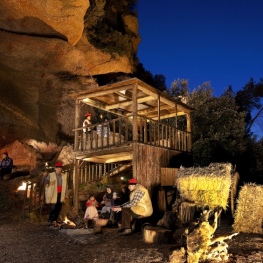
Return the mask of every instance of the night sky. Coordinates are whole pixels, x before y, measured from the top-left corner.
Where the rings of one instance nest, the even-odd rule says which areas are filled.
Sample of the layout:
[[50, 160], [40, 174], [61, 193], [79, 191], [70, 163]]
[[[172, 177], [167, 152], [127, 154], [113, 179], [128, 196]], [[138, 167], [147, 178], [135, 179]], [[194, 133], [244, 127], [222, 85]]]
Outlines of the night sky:
[[177, 79], [188, 79], [191, 91], [206, 81], [210, 81], [216, 96], [222, 95], [224, 89], [231, 85], [234, 91], [242, 89], [252, 76], [257, 83], [263, 75], [263, 0], [167, 0], [163, 1], [151, 0], [139, 0], [137, 5], [139, 24], [139, 32], [141, 37], [141, 41], [138, 52], [138, 56], [145, 69], [150, 71], [153, 74], [163, 74], [166, 78], [167, 87], [170, 87], [172, 82]]

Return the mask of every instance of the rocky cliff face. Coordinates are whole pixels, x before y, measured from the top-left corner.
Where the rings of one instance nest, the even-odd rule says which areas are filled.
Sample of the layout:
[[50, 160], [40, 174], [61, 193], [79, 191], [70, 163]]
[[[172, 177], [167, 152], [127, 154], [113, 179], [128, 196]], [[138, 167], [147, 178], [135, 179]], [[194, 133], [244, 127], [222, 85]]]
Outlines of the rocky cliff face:
[[101, 0], [18, 0], [1, 0], [0, 5], [0, 124], [0, 146], [15, 140], [34, 139], [49, 142], [57, 142], [63, 137], [69, 138], [73, 135], [72, 130], [74, 126], [74, 103], [69, 94], [96, 86], [97, 84], [93, 77], [95, 75], [106, 74], [114, 72], [131, 73], [133, 69], [136, 52], [140, 39], [138, 33], [138, 23], [137, 18], [131, 10], [131, 1], [125, 0], [115, 0], [111, 1]]

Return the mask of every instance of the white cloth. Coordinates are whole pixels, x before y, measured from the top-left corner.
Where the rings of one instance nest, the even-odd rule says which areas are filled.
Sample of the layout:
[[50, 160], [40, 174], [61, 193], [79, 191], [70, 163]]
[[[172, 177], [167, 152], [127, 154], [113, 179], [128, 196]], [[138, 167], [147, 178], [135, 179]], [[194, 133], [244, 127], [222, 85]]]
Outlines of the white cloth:
[[99, 217], [97, 208], [94, 206], [90, 206], [88, 207], [87, 207], [85, 212], [84, 219], [92, 219], [97, 218]]
[[[83, 122], [83, 127], [88, 127], [86, 126], [93, 124], [87, 119], [86, 118]], [[84, 128], [83, 131], [85, 134], [88, 130], [89, 133], [91, 131], [91, 127], [86, 128], [88, 129]]]

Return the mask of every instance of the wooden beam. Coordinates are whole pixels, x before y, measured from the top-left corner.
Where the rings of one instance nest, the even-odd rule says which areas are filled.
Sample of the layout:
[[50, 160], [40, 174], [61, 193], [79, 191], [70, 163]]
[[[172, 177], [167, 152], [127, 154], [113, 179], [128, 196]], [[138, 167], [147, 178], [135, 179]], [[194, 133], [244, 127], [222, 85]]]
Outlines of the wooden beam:
[[[115, 104], [109, 105], [105, 107], [105, 110], [109, 110], [111, 109], [125, 107], [130, 105], [134, 102], [132, 100], [129, 100], [121, 102]], [[137, 101], [138, 104], [146, 102], [152, 100], [153, 100], [155, 99], [150, 96], [146, 96], [148, 97], [138, 98]]]
[[167, 105], [169, 105], [174, 108], [176, 103], [178, 104], [177, 106], [178, 110], [180, 110], [189, 113], [192, 111], [186, 107], [185, 107], [177, 102], [173, 99], [170, 99], [163, 94], [156, 93], [152, 91], [147, 89], [147, 88], [140, 86], [139, 85], [139, 89], [143, 91], [145, 93], [152, 96], [153, 97], [157, 99], [158, 99], [158, 95], [160, 95], [160, 102], [162, 102], [166, 104]]
[[127, 90], [127, 86], [130, 86], [129, 88], [132, 88], [132, 86], [129, 85], [131, 84], [123, 84], [122, 86], [112, 87], [110, 85], [106, 86], [101, 86], [100, 88], [92, 89], [94, 90], [89, 90], [86, 92], [82, 94], [78, 95], [77, 96], [78, 99], [92, 98], [95, 97], [102, 96], [106, 95], [110, 93], [113, 93], [124, 90], [124, 91]]
[[[138, 110], [138, 114], [139, 114], [143, 115], [151, 112], [158, 111], [158, 107], [153, 107], [151, 108], [142, 110]], [[161, 111], [167, 109], [171, 109], [173, 108], [169, 105], [164, 105], [160, 106], [160, 109]]]
[[[170, 118], [175, 117], [175, 113], [167, 113], [169, 114], [160, 115], [160, 119]], [[151, 117], [151, 119], [159, 121], [158, 120], [158, 116], [154, 117]], [[182, 116], [186, 114], [184, 113], [181, 113], [177, 114], [177, 116]]]
[[96, 157], [84, 158], [83, 160], [85, 161], [97, 163], [111, 163], [123, 161], [130, 161], [132, 160], [132, 156], [130, 155], [120, 155], [122, 156], [118, 156], [109, 158], [101, 156], [100, 157]]
[[104, 103], [98, 102], [94, 100], [89, 98], [86, 98], [82, 100], [82, 102], [88, 105], [104, 110], [106, 110], [105, 107], [106, 109], [106, 104]]
[[83, 152], [77, 153], [76, 156], [77, 159], [81, 160], [85, 158], [89, 158], [93, 157], [106, 155], [119, 154], [132, 154], [132, 145], [126, 145], [128, 146], [123, 145], [122, 147], [115, 147], [104, 149], [99, 149], [95, 151], [85, 153]]

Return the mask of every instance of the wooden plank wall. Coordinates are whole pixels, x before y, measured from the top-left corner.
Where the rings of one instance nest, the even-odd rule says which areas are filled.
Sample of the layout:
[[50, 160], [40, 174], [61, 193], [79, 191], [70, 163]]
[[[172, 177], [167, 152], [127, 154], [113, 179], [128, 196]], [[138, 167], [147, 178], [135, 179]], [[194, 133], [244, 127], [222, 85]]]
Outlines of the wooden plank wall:
[[175, 186], [176, 184], [176, 180], [179, 168], [175, 168], [161, 167], [161, 186]]
[[148, 189], [151, 196], [154, 194], [155, 189], [161, 185], [161, 167], [168, 167], [171, 157], [180, 153], [173, 150], [142, 144], [138, 143], [134, 143], [134, 150], [133, 163], [137, 164], [133, 168], [133, 178], [137, 178], [138, 182], [144, 186]]

